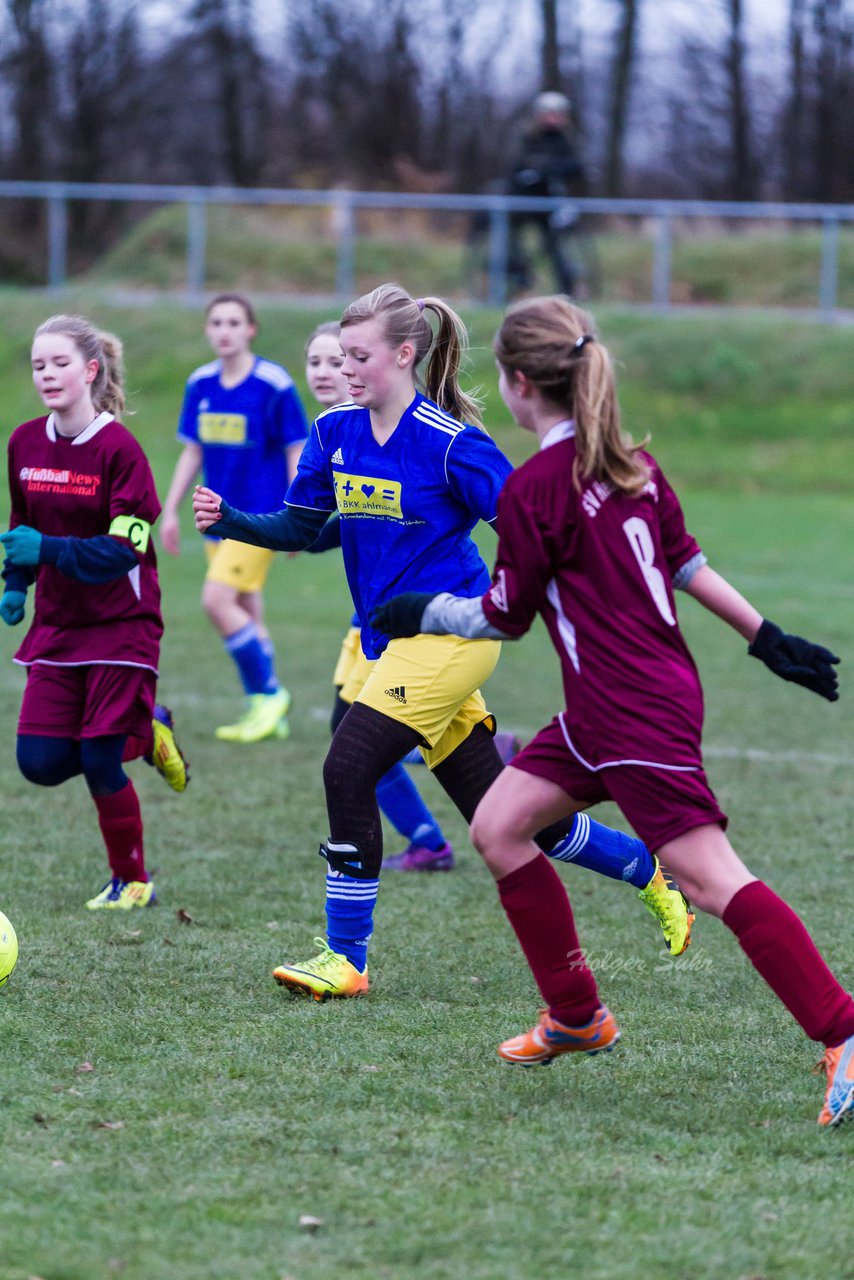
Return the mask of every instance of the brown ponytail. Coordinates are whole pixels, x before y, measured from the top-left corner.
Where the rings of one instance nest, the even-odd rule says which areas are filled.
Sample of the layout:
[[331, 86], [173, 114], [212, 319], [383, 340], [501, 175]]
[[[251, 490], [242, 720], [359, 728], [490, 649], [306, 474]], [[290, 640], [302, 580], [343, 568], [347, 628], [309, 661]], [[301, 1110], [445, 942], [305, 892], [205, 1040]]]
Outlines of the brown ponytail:
[[647, 440], [637, 445], [622, 431], [613, 366], [607, 349], [596, 337], [592, 317], [561, 296], [530, 299], [510, 307], [492, 345], [498, 362], [509, 372], [518, 371], [524, 374], [544, 398], [565, 409], [575, 423], [576, 454], [574, 482], [578, 488], [584, 480], [599, 479], [632, 496], [641, 492], [649, 478], [648, 466], [638, 454]]

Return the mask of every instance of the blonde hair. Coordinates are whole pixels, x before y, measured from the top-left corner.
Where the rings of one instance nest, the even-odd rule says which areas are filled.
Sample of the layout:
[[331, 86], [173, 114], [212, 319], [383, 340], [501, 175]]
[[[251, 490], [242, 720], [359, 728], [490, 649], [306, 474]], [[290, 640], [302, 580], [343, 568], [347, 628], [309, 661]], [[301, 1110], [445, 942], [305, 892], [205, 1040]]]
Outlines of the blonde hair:
[[[387, 283], [360, 297], [346, 308], [341, 318], [341, 329], [377, 317], [381, 318], [385, 340], [393, 347], [411, 341], [415, 350], [415, 369], [429, 355], [426, 369], [419, 379], [426, 395], [456, 420], [467, 422], [483, 429], [480, 404], [474, 396], [463, 393], [458, 384], [458, 377], [463, 357], [468, 347], [468, 336], [463, 322], [448, 304], [438, 297], [413, 298], [399, 285]], [[436, 313], [439, 323], [435, 334], [424, 312], [428, 309]]]
[[71, 338], [87, 363], [95, 359], [98, 363], [98, 370], [90, 389], [93, 405], [98, 412], [108, 412], [120, 417], [125, 409], [123, 347], [119, 338], [110, 332], [98, 331], [84, 316], [68, 314], [57, 314], [47, 319], [36, 331], [34, 339], [43, 334], [64, 334]]
[[318, 324], [308, 337], [305, 344], [305, 354], [307, 355], [310, 347], [315, 338], [324, 335], [332, 336], [336, 338], [340, 336], [341, 328], [341, 324], [337, 321], [328, 321]]
[[593, 479], [610, 482], [617, 489], [632, 496], [641, 492], [649, 478], [649, 468], [639, 453], [648, 440], [636, 444], [622, 431], [613, 365], [606, 347], [596, 338], [592, 316], [561, 296], [528, 299], [510, 307], [492, 345], [497, 359], [506, 372], [521, 371], [545, 399], [565, 409], [575, 423], [576, 456], [572, 481], [579, 489], [583, 480]]

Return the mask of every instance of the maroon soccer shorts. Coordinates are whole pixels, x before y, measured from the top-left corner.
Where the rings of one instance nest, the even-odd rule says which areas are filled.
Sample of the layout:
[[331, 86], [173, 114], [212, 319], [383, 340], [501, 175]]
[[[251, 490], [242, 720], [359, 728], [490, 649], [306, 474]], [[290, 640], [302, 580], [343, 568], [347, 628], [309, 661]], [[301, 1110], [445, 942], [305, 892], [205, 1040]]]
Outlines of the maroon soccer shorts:
[[126, 760], [142, 753], [151, 745], [151, 726], [156, 690], [156, 675], [149, 669], [120, 665], [95, 664], [78, 666], [56, 666], [37, 663], [29, 668], [18, 726], [19, 734], [88, 739], [113, 735], [126, 735], [135, 748], [125, 752]]
[[557, 716], [512, 760], [511, 766], [553, 782], [575, 800], [588, 805], [610, 800], [616, 803], [641, 840], [654, 852], [668, 842], [699, 826], [713, 824], [726, 828], [727, 818], [720, 808], [703, 770], [680, 771], [649, 765], [612, 765], [595, 771], [582, 764], [570, 749]]

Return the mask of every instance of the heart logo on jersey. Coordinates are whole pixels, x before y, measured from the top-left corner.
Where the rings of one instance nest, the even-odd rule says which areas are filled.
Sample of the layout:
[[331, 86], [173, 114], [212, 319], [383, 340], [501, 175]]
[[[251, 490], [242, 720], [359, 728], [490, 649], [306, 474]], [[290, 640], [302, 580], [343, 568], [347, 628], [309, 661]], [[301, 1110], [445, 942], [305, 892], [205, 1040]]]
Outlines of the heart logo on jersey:
[[375, 491], [376, 486], [367, 484], [362, 484], [360, 487], [365, 496], [369, 498]]

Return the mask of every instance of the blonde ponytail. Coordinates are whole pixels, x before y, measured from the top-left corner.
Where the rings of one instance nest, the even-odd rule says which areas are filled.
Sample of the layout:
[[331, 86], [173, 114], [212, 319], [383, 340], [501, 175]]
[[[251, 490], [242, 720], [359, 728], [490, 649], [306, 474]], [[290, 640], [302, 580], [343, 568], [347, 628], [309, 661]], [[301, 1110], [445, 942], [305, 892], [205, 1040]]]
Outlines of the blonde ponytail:
[[72, 339], [87, 363], [92, 360], [97, 361], [98, 370], [90, 388], [93, 405], [98, 412], [108, 412], [119, 418], [124, 412], [126, 407], [124, 387], [123, 347], [120, 340], [111, 333], [97, 331], [84, 316], [59, 314], [48, 318], [36, 331], [35, 337], [48, 333], [64, 334]]
[[[349, 305], [341, 317], [341, 329], [377, 317], [381, 318], [385, 339], [393, 347], [409, 341], [415, 346], [415, 369], [429, 355], [422, 383], [425, 394], [456, 420], [469, 423], [483, 429], [480, 404], [475, 397], [462, 391], [458, 379], [463, 359], [468, 346], [467, 332], [461, 319], [448, 304], [438, 297], [413, 298], [400, 286], [389, 283], [378, 287]], [[437, 315], [439, 323], [435, 334], [424, 313], [427, 308]]]

